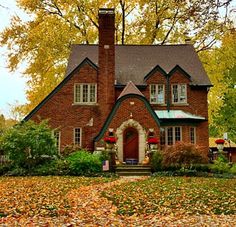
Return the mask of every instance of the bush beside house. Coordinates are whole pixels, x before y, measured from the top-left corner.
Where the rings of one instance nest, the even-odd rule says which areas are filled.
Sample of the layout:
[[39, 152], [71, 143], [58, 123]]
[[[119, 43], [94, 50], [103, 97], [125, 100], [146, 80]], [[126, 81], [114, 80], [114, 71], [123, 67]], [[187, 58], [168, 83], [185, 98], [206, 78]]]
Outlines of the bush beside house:
[[5, 174], [10, 175], [64, 175], [95, 175], [102, 172], [102, 162], [106, 157], [103, 155], [94, 155], [77, 147], [66, 148], [66, 152], [63, 152], [63, 156], [59, 156], [52, 130], [48, 126], [46, 121], [37, 124], [32, 121], [28, 121], [17, 125], [4, 133], [0, 139], [0, 149], [4, 151], [4, 155], [7, 155], [9, 159], [8, 163], [0, 166], [0, 176]]

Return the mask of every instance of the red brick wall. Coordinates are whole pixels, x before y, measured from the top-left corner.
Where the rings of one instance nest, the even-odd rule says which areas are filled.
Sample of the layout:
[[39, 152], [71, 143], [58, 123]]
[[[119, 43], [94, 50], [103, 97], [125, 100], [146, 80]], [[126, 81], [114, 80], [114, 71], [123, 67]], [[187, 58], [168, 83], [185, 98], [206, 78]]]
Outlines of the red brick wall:
[[[170, 110], [180, 110], [204, 117], [208, 120], [208, 115], [207, 92], [207, 88], [195, 88], [189, 85], [191, 81], [184, 75], [177, 71], [170, 77], [169, 84], [169, 89], [168, 86], [166, 77], [159, 72], [157, 72], [150, 77], [149, 77], [147, 81], [147, 85], [154, 84], [165, 84], [165, 105], [152, 104], [152, 107], [156, 110], [167, 110], [167, 100], [168, 96], [167, 93], [169, 90], [170, 106]], [[204, 121], [196, 125], [196, 144], [203, 148], [208, 153], [209, 142], [208, 125], [208, 121]], [[179, 83], [183, 83], [187, 84], [187, 104], [172, 104], [172, 96], [171, 85]], [[189, 127], [191, 126], [182, 125], [182, 139], [186, 142], [190, 142], [189, 133]], [[150, 100], [150, 91], [148, 85], [146, 89], [143, 93], [148, 100]]]
[[[166, 77], [161, 73], [160, 72], [156, 72], [156, 73], [149, 77], [146, 82], [148, 84], [146, 85], [155, 84], [164, 84], [165, 86], [165, 104], [158, 105], [156, 104], [152, 104], [152, 107], [155, 109], [166, 109], [167, 97], [167, 92], [168, 90]], [[145, 91], [143, 91], [143, 93], [148, 100], [150, 101], [150, 90], [148, 85]]]
[[113, 13], [107, 14], [103, 12], [99, 12], [99, 51], [98, 55], [99, 59], [99, 66], [98, 95], [98, 103], [102, 106], [103, 112], [102, 121], [104, 122], [112, 108], [115, 102], [115, 90], [114, 86], [115, 82], [115, 47], [114, 43], [115, 27], [115, 16]]
[[[73, 128], [82, 128], [82, 146], [89, 149], [93, 149], [93, 145], [92, 140], [97, 134], [101, 127], [101, 123], [102, 109], [99, 104], [93, 105], [82, 105], [74, 104], [74, 83], [97, 83], [98, 79], [98, 74], [96, 70], [92, 67], [90, 65], [86, 64], [59, 90], [56, 94], [43, 105], [31, 119], [37, 121], [40, 119], [49, 119], [49, 122], [52, 128], [58, 128], [59, 131], [61, 131], [61, 149], [65, 146], [73, 143]], [[94, 126], [86, 126], [91, 118], [93, 118]]]
[[[159, 128], [155, 121], [152, 117], [150, 113], [147, 109], [143, 101], [137, 98], [128, 98], [122, 101], [121, 105], [120, 106], [112, 120], [108, 128], [114, 128], [114, 130], [115, 130], [124, 122], [132, 118], [134, 120], [138, 122], [142, 126], [145, 131], [148, 131], [149, 128], [153, 128], [156, 134], [159, 138]], [[133, 105], [130, 103], [134, 103]], [[132, 112], [132, 116], [131, 118], [131, 114]]]

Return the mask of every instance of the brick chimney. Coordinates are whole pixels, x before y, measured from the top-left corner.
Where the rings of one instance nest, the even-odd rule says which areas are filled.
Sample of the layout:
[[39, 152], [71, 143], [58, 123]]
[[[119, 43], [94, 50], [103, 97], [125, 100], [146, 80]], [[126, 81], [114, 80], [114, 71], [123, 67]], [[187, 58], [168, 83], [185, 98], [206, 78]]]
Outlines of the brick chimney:
[[98, 88], [99, 94], [98, 101], [108, 104], [108, 111], [110, 111], [115, 101], [115, 89], [114, 85], [115, 81], [115, 47], [114, 43], [115, 33], [115, 18], [114, 9], [110, 9], [100, 8], [99, 11], [99, 60], [99, 71]]

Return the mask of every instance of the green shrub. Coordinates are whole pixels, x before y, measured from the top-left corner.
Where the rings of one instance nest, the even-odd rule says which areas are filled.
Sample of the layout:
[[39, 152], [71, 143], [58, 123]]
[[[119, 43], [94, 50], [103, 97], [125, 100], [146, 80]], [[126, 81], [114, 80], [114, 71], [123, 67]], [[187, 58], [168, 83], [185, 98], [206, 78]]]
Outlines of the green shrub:
[[230, 168], [230, 173], [235, 174], [236, 176], [236, 164], [232, 164], [234, 165]]
[[87, 175], [101, 172], [102, 170], [102, 163], [100, 159], [99, 155], [94, 155], [88, 152], [84, 151], [78, 151], [68, 156], [66, 159], [69, 163], [69, 168], [71, 176], [72, 175]]
[[1, 138], [0, 145], [1, 149], [3, 149], [5, 154], [7, 154], [14, 165], [20, 167], [29, 169], [35, 166], [46, 162], [50, 159], [57, 154], [57, 149], [55, 144], [55, 140], [52, 135], [52, 132], [45, 121], [44, 121], [39, 124], [37, 124], [32, 121], [28, 121], [17, 125], [15, 127], [11, 128], [4, 133]]
[[210, 166], [211, 170], [215, 173], [229, 173], [230, 169], [230, 166], [227, 160], [223, 155], [219, 155], [219, 157], [215, 160], [214, 161], [212, 165]]
[[197, 171], [198, 172], [211, 172], [210, 164], [193, 164], [190, 168]]
[[61, 151], [60, 154], [62, 157], [67, 157], [71, 154], [76, 152], [82, 150], [80, 146], [73, 144], [65, 146]]
[[13, 168], [4, 175], [11, 176], [24, 176], [28, 175], [27, 172], [28, 171], [24, 168], [20, 167], [15, 167]]
[[0, 175], [4, 175], [9, 171], [11, 170], [11, 165], [9, 164], [3, 164], [1, 165], [0, 163]]
[[208, 160], [207, 155], [202, 152], [202, 151], [192, 144], [185, 143], [183, 142], [179, 142], [172, 146], [171, 146], [164, 151], [163, 156], [163, 162], [162, 162], [164, 166], [174, 166], [174, 165], [187, 167], [188, 168], [192, 165], [194, 164], [207, 163]]
[[161, 152], [162, 151], [157, 150], [159, 151], [155, 151], [152, 156], [151, 159], [151, 167], [154, 172], [162, 170], [162, 166], [163, 156]]

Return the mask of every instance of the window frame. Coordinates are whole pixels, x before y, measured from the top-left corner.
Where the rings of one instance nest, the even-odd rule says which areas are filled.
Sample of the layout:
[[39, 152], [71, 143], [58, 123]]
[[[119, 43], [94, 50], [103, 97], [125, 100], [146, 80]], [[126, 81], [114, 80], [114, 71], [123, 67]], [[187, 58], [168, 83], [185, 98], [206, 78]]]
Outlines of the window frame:
[[[175, 104], [186, 104], [187, 102], [187, 84], [185, 83], [179, 83], [181, 84], [174, 83], [176, 84], [171, 84], [171, 91], [172, 103]], [[185, 101], [181, 101], [181, 97], [183, 97], [183, 95], [181, 95], [182, 87], [183, 85], [185, 88], [185, 93], [184, 95]], [[175, 101], [174, 88], [174, 86], [177, 86], [177, 101]]]
[[[61, 131], [54, 130], [53, 132], [53, 136], [56, 140], [56, 145], [58, 152], [58, 154], [60, 154], [61, 140]], [[58, 134], [58, 141], [56, 135], [56, 134]]]
[[[82, 147], [82, 128], [81, 127], [77, 127], [73, 129], [73, 139], [74, 145], [78, 145], [78, 146]], [[76, 141], [76, 130], [79, 129], [80, 131], [79, 145]]]
[[[190, 127], [189, 130], [190, 143], [192, 144], [196, 144], [196, 127]], [[193, 141], [192, 138], [192, 131], [191, 131], [193, 128]]]
[[[165, 104], [165, 84], [161, 84], [157, 83], [159, 84], [150, 84], [149, 86], [150, 102], [152, 104], [161, 104], [159, 105]], [[161, 86], [163, 91], [163, 101], [161, 102], [159, 102], [159, 97], [158, 99], [159, 95], [158, 94], [159, 90], [159, 86]], [[152, 101], [152, 87], [155, 87], [155, 96], [157, 97], [153, 97], [157, 100], [156, 101]]]
[[[164, 145], [171, 146], [182, 140], [183, 133], [182, 132], [182, 126], [168, 126], [166, 127], [162, 127], [162, 134], [160, 139], [161, 141], [161, 145]], [[177, 140], [177, 134], [176, 136], [177, 128], [179, 128], [179, 140]], [[171, 138], [169, 132], [171, 131]], [[171, 139], [171, 140], [169, 139], [170, 137]]]
[[[75, 83], [74, 86], [74, 104], [90, 105], [98, 103], [97, 102], [97, 84], [95, 83]], [[84, 95], [86, 94], [85, 91], [86, 85], [87, 87], [87, 96]], [[93, 87], [91, 86], [94, 86], [94, 94], [93, 96], [91, 90], [93, 90]], [[94, 97], [94, 101], [91, 101], [91, 98]], [[80, 92], [78, 92], [77, 87], [79, 87]], [[86, 99], [88, 100], [84, 101], [83, 101], [85, 97], [87, 97]], [[77, 100], [78, 98], [79, 100], [79, 101]]]

